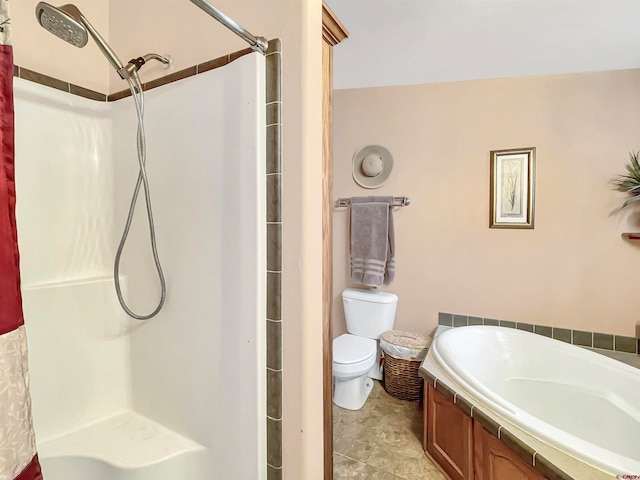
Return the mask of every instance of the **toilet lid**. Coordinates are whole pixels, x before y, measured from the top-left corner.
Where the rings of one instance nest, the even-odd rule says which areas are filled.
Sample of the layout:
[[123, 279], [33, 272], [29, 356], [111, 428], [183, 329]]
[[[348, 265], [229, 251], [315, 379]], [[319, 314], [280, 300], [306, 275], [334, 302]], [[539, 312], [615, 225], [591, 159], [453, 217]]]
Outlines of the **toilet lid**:
[[377, 350], [377, 342], [372, 339], [348, 334], [344, 334], [333, 340], [333, 362], [343, 364], [351, 364], [366, 360], [376, 354]]

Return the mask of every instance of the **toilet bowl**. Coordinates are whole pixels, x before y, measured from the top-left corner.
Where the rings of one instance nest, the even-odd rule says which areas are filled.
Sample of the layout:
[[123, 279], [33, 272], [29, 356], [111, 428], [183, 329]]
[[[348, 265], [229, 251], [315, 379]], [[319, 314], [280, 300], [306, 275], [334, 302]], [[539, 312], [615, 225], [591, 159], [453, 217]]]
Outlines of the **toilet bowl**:
[[347, 332], [333, 340], [333, 354], [332, 371], [334, 382], [334, 404], [345, 409], [357, 410], [363, 407], [373, 387], [373, 378], [381, 379], [379, 367], [379, 338], [381, 334], [393, 328], [398, 297], [393, 293], [347, 288], [342, 293]]
[[351, 410], [358, 410], [364, 405], [373, 387], [373, 380], [366, 375], [375, 364], [377, 356], [377, 342], [372, 339], [348, 334], [344, 334], [333, 340], [333, 357], [332, 368], [334, 380], [334, 403], [339, 407]]

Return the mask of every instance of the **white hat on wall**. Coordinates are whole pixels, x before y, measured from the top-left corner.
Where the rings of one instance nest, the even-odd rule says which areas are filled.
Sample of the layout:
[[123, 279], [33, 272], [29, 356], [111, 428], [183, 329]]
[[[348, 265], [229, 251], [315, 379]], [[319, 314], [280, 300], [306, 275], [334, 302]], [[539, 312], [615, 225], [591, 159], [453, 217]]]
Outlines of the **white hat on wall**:
[[370, 145], [362, 148], [355, 152], [353, 159], [353, 178], [359, 185], [365, 188], [377, 188], [383, 185], [388, 179], [393, 167], [393, 159], [389, 151], [384, 147], [377, 145]]

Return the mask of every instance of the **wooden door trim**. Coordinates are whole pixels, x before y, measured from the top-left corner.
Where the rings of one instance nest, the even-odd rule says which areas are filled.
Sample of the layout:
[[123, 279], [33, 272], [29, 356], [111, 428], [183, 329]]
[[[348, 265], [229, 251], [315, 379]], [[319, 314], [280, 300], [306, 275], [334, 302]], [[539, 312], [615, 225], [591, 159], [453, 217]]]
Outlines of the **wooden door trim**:
[[349, 33], [344, 26], [324, 1], [323, 0], [322, 10], [323, 38], [329, 45], [334, 46], [338, 44], [348, 37]]
[[322, 8], [323, 30], [323, 49], [322, 53], [323, 73], [323, 157], [322, 172], [323, 194], [322, 231], [323, 276], [322, 280], [323, 364], [323, 410], [324, 480], [333, 480], [333, 436], [332, 399], [333, 395], [332, 374], [332, 320], [331, 316], [333, 293], [333, 271], [332, 267], [333, 257], [332, 245], [333, 235], [333, 197], [332, 186], [333, 182], [332, 147], [332, 91], [333, 87], [332, 48], [347, 37], [348, 33], [342, 24], [328, 6], [323, 2]]

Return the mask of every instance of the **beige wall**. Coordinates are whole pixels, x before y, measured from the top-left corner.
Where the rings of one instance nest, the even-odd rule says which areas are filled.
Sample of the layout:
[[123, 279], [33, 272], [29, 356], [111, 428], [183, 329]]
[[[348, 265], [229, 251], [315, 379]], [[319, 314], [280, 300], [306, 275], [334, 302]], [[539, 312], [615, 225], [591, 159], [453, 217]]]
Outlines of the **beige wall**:
[[[638, 231], [637, 217], [634, 226], [633, 210], [616, 211], [624, 197], [609, 187], [608, 180], [623, 169], [629, 151], [640, 147], [640, 70], [480, 81], [335, 91], [334, 96], [334, 195], [347, 197], [366, 194], [410, 196], [412, 204], [395, 212], [397, 253], [396, 281], [383, 289], [400, 295], [395, 328], [428, 333], [436, 326], [438, 311], [634, 336], [634, 323], [639, 320], [636, 269], [640, 253], [640, 243], [630, 243], [620, 238], [621, 231]], [[495, 149], [536, 146], [537, 152], [535, 230], [489, 229], [489, 152]], [[386, 146], [394, 156], [395, 168], [388, 183], [375, 191], [357, 187], [351, 176], [352, 156], [357, 149], [370, 143]], [[345, 332], [340, 292], [348, 284], [348, 209], [336, 209], [334, 217], [334, 335]]]
[[[173, 65], [167, 72], [177, 71], [250, 46], [188, 0], [177, 2], [173, 0], [109, 0], [110, 43], [113, 49], [124, 62], [150, 52], [172, 55]], [[255, 35], [276, 38], [286, 32], [278, 8], [269, 8], [270, 4], [265, 0], [217, 0], [212, 2], [217, 8]], [[141, 70], [141, 81], [148, 81], [161, 76], [166, 75], [167, 71], [161, 65], [154, 62]], [[109, 85], [111, 93], [128, 87], [115, 72], [109, 71]], [[277, 4], [294, 4], [293, 1], [280, 0]], [[295, 27], [300, 31], [300, 24]]]
[[[285, 479], [322, 479], [322, 405], [321, 258], [317, 253], [321, 248], [321, 145], [322, 123], [321, 94], [321, 0], [214, 0], [214, 5], [256, 35], [282, 39], [283, 157], [283, 362], [284, 366], [283, 457]], [[123, 62], [150, 51], [172, 54], [174, 60], [173, 71], [247, 47], [245, 43], [188, 1], [158, 0], [78, 0], [77, 5], [108, 40]], [[68, 46], [38, 26], [34, 14], [36, 0], [21, 0], [13, 4], [14, 49], [18, 65], [96, 90], [114, 92], [124, 88], [94, 45], [81, 49]], [[154, 65], [141, 73], [142, 80], [146, 81], [168, 72]]]

